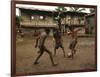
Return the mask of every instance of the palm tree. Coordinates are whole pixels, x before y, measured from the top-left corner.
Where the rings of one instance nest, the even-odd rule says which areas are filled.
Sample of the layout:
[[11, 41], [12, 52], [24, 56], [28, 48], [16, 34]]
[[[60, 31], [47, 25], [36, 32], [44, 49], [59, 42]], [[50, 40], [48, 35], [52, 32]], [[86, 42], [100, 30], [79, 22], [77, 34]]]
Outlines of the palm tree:
[[19, 32], [21, 37], [23, 37], [24, 36], [22, 31], [21, 28], [20, 21], [21, 21], [23, 20], [19, 17], [21, 16], [16, 16], [16, 27], [18, 28], [16, 28], [18, 32]]
[[56, 9], [56, 11], [57, 11], [60, 12], [58, 11], [65, 12], [68, 10], [66, 8], [62, 6], [58, 6]]
[[[68, 7], [70, 8], [69, 11], [77, 13], [82, 13], [82, 11], [85, 11], [85, 8], [73, 7]], [[79, 25], [80, 23], [80, 21], [83, 20], [83, 17], [78, 17]], [[71, 18], [71, 20], [75, 17], [72, 15]], [[70, 20], [70, 22], [71, 22], [71, 21]]]
[[20, 17], [18, 16], [16, 16], [16, 25], [19, 29], [20, 25]]
[[61, 19], [63, 19], [65, 17], [64, 12], [68, 11], [67, 10], [64, 6], [59, 6], [55, 9], [58, 13], [58, 15], [56, 15], [55, 14], [54, 19], [56, 19], [58, 23], [59, 29], [61, 32]]
[[94, 8], [90, 8], [90, 13], [95, 13], [95, 9]]
[[81, 12], [85, 10], [85, 8], [74, 7], [70, 7], [70, 11], [75, 12]]

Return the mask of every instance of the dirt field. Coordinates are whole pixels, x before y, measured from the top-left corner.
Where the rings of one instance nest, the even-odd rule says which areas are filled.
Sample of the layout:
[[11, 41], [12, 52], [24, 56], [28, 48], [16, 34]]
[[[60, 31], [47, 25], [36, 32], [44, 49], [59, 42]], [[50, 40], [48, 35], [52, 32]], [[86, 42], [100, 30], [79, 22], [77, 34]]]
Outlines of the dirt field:
[[[35, 74], [37, 73], [41, 73], [48, 72], [46, 73], [55, 72], [59, 72], [77, 70], [94, 69], [95, 67], [95, 50], [94, 46], [95, 44], [94, 40], [96, 40], [92, 37], [93, 38], [88, 37], [88, 38], [85, 37], [81, 38], [81, 37], [78, 39], [77, 52], [73, 60], [66, 57], [65, 59], [63, 56], [63, 54], [61, 49], [58, 49], [57, 51], [57, 55], [55, 56], [53, 56], [55, 62], [58, 63], [58, 66], [55, 66], [55, 67], [51, 65], [51, 62], [49, 57], [47, 53], [44, 53], [42, 57], [41, 57], [39, 61], [40, 63], [37, 65], [35, 65], [33, 64], [38, 54], [37, 51], [37, 50], [39, 50], [34, 47], [35, 43], [35, 38], [30, 38], [26, 37], [22, 40], [24, 41], [18, 40], [16, 42], [16, 73], [18, 74], [31, 73]], [[46, 45], [48, 49], [52, 52], [52, 54], [54, 53], [53, 46], [54, 45], [53, 42], [52, 37], [49, 37], [46, 42]], [[70, 39], [66, 36], [63, 36], [63, 44], [66, 52], [66, 56], [69, 50], [68, 48], [69, 42]]]

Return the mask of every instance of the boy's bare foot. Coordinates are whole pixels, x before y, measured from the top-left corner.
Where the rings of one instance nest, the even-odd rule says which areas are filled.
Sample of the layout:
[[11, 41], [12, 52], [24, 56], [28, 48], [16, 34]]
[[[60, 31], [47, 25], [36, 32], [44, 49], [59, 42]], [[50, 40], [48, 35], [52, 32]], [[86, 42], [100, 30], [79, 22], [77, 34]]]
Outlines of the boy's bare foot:
[[74, 58], [74, 55], [71, 55], [69, 56], [66, 57], [72, 59]]
[[74, 54], [76, 54], [76, 50], [74, 50]]
[[34, 66], [35, 65], [39, 64], [39, 62], [34, 62]]
[[59, 64], [56, 63], [54, 64], [53, 65], [53, 66], [57, 66]]
[[55, 54], [52, 56], [56, 56], [56, 54]]
[[40, 51], [37, 52], [40, 53]]
[[64, 55], [64, 58], [66, 58], [66, 55]]

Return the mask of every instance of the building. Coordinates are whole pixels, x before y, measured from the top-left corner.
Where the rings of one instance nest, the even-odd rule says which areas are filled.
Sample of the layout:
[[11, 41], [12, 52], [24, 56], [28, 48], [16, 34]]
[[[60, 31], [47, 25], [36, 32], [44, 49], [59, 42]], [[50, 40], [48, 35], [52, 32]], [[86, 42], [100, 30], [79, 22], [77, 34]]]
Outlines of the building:
[[[20, 20], [21, 18], [20, 24], [22, 28], [32, 29], [37, 28], [37, 29], [40, 28], [38, 29], [43, 28], [51, 28], [51, 29], [58, 26], [58, 22], [56, 21], [54, 17], [57, 17], [58, 16], [58, 12], [55, 10], [49, 10], [39, 9], [33, 8], [19, 7], [15, 7], [18, 8], [20, 11]], [[83, 12], [78, 12], [66, 11], [68, 12], [63, 12], [64, 17], [61, 19], [61, 24], [62, 28], [61, 26], [62, 32], [66, 32], [66, 29], [69, 27], [67, 26], [80, 27], [84, 29], [80, 32], [82, 33], [85, 33], [86, 25], [85, 20], [85, 16], [88, 14]]]
[[52, 15], [53, 17], [52, 13], [53, 15], [53, 11], [40, 9], [30, 8], [16, 7], [19, 8], [20, 11], [21, 21], [20, 23], [22, 27], [30, 27], [37, 28], [48, 27], [53, 28], [51, 27], [56, 27], [57, 25], [58, 24], [54, 21]]
[[86, 24], [86, 29], [85, 27], [86, 32], [85, 30], [86, 34], [95, 34], [96, 24], [95, 19], [96, 21], [96, 18], [95, 13], [91, 13], [91, 14], [85, 16]]

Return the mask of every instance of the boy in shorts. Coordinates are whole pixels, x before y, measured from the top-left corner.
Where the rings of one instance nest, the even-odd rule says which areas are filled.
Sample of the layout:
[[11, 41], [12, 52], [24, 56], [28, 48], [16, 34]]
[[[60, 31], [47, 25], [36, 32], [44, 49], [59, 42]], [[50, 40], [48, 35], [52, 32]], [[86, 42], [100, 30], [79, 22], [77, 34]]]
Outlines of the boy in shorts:
[[72, 27], [68, 28], [70, 29], [70, 32], [68, 32], [68, 35], [72, 36], [71, 37], [71, 41], [69, 47], [70, 51], [71, 49], [71, 55], [72, 53], [71, 58], [73, 59], [75, 52], [76, 54], [76, 49], [75, 48], [77, 44], [77, 38], [78, 40], [77, 32], [81, 30], [82, 29], [76, 29], [76, 30]]
[[56, 49], [61, 48], [62, 48], [62, 50], [65, 58], [65, 53], [64, 48], [62, 44], [62, 40], [60, 31], [59, 30], [55, 28], [53, 32], [53, 34], [55, 42], [54, 55], [55, 57], [56, 53]]
[[41, 32], [36, 40], [36, 45], [34, 46], [39, 48], [38, 54], [39, 52], [39, 54], [36, 59], [34, 63], [34, 64], [38, 64], [38, 61], [45, 51], [46, 52], [47, 52], [50, 58], [51, 62], [53, 66], [56, 66], [58, 64], [54, 63], [54, 61], [52, 55], [52, 53], [47, 49], [45, 45], [45, 41], [50, 31], [49, 29], [45, 29], [45, 31]]

